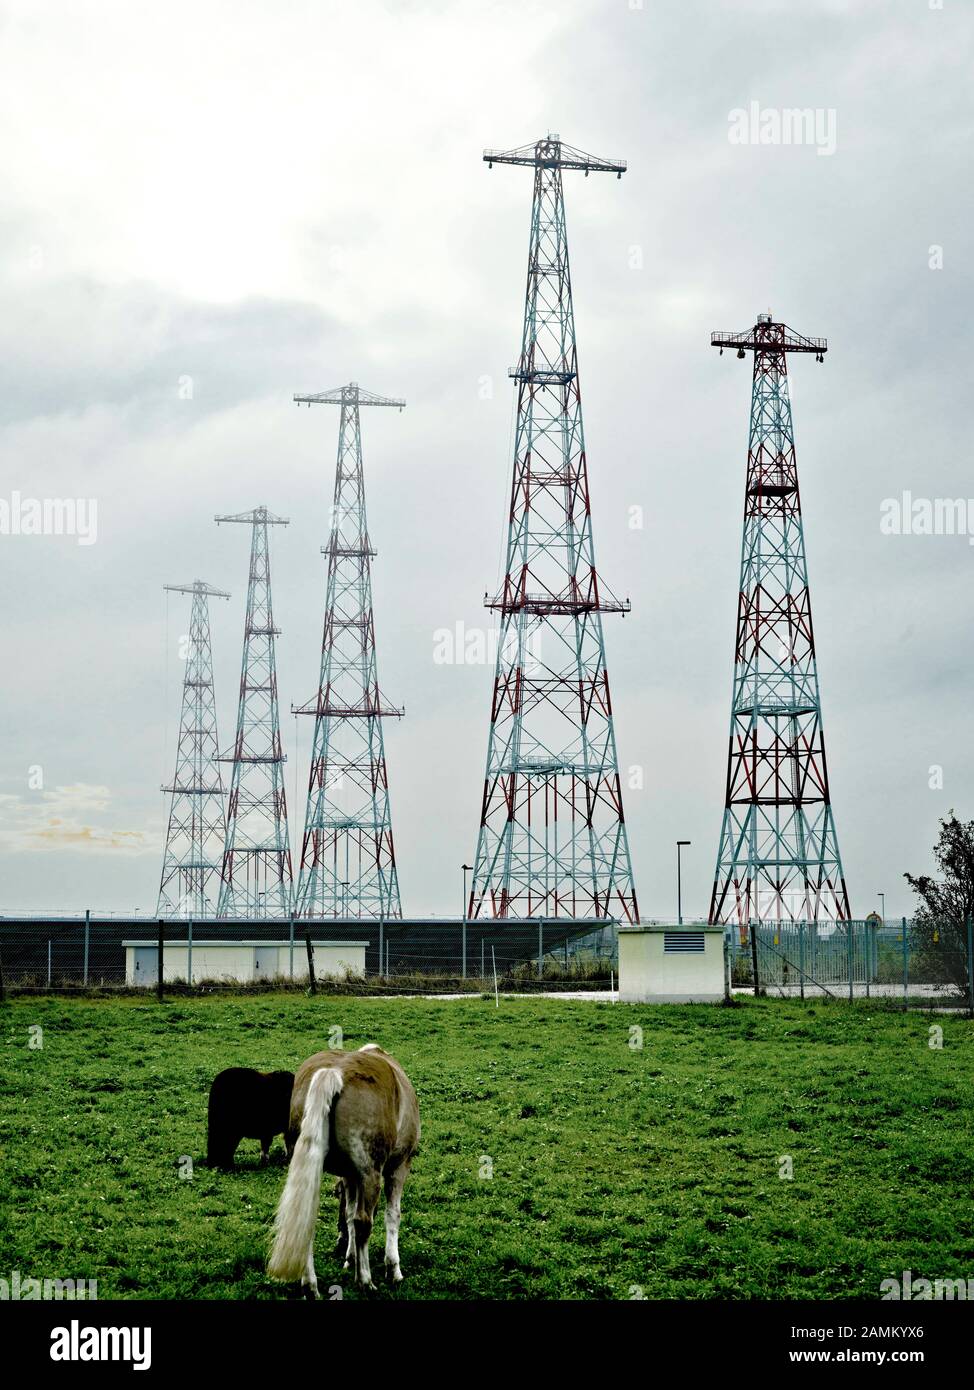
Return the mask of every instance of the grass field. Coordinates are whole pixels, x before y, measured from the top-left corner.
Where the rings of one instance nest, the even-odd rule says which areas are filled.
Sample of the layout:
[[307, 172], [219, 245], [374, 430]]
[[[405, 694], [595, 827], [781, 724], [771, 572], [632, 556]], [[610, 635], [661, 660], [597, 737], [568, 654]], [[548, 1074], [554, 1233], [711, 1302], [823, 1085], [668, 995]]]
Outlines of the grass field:
[[[974, 1277], [972, 1110], [974, 1099], [974, 1025], [942, 1017], [943, 1048], [928, 1046], [930, 1020], [866, 1005], [749, 1000], [735, 1008], [634, 1006], [543, 999], [393, 1000], [266, 995], [193, 999], [162, 1005], [146, 1000], [15, 999], [0, 1010], [3, 1034], [0, 1276], [98, 1278], [99, 1298], [282, 1298], [262, 1275], [266, 1239], [285, 1174], [281, 1140], [261, 1171], [256, 1141], [244, 1141], [231, 1175], [202, 1167], [208, 1082], [225, 1065], [292, 1068], [340, 1026], [347, 1048], [375, 1040], [398, 1056], [417, 1086], [424, 1140], [403, 1200], [402, 1287], [373, 1298], [575, 1299], [761, 1297], [876, 1298], [883, 1278], [911, 1268], [915, 1277]], [[356, 1298], [332, 1253], [336, 1202], [327, 1187], [315, 1251], [322, 1292], [339, 1283]], [[381, 1211], [373, 1241], [373, 1269], [381, 1276]], [[197, 1161], [191, 1181], [178, 1174], [183, 1154]], [[28, 1046], [32, 1024], [43, 1028], [43, 1048]], [[642, 1049], [630, 1047], [633, 1026], [643, 1029]], [[778, 1176], [787, 1155], [794, 1177]]]

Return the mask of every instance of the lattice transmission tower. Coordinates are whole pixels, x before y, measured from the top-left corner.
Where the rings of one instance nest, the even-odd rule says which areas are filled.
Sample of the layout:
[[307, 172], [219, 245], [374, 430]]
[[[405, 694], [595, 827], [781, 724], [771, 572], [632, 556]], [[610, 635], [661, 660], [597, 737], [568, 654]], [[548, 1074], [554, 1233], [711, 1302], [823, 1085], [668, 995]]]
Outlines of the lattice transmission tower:
[[273, 620], [270, 573], [269, 526], [290, 524], [262, 507], [241, 514], [216, 516], [217, 523], [245, 523], [253, 528], [236, 733], [233, 749], [222, 756], [232, 767], [218, 916], [261, 918], [288, 915], [291, 907], [292, 869], [288, 837], [283, 755], [280, 731], [274, 638], [280, 633]]
[[629, 602], [616, 599], [598, 577], [595, 565], [561, 171], [624, 173], [626, 162], [594, 158], [550, 135], [533, 144], [509, 151], [486, 151], [486, 163], [524, 166], [535, 170], [522, 345], [518, 365], [509, 372], [517, 384], [517, 410], [505, 577], [502, 590], [485, 604], [501, 616], [481, 821], [469, 907], [470, 917], [564, 916], [639, 920], [618, 769], [601, 615], [629, 611]]
[[171, 796], [167, 835], [157, 908], [158, 917], [206, 918], [216, 915], [225, 837], [225, 793], [220, 772], [209, 610], [209, 598], [229, 599], [229, 594], [198, 580], [188, 585], [165, 585], [165, 591], [192, 595], [192, 600], [175, 769], [172, 783], [161, 788]]
[[737, 923], [743, 935], [749, 922], [782, 921], [830, 922], [849, 920], [850, 913], [830, 798], [787, 367], [787, 353], [811, 354], [823, 362], [827, 341], [799, 335], [767, 314], [745, 333], [714, 332], [711, 345], [735, 349], [738, 358], [754, 354], [740, 586], [725, 806], [710, 914], [711, 923]]
[[372, 547], [367, 526], [360, 415], [361, 406], [403, 409], [406, 401], [374, 395], [354, 383], [322, 393], [293, 397], [298, 403], [340, 405], [339, 437], [330, 537], [322, 552], [327, 558], [327, 585], [319, 687], [316, 697], [291, 712], [315, 717], [315, 724], [300, 872], [294, 903], [296, 917], [401, 918], [401, 907], [392, 830], [382, 719], [404, 714], [383, 699], [378, 683], [371, 578]]

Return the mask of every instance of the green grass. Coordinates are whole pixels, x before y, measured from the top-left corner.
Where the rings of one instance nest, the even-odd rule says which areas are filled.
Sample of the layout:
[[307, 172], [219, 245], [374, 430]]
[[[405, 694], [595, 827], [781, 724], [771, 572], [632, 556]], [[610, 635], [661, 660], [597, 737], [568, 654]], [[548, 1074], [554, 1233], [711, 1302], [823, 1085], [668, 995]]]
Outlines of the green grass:
[[[282, 1298], [262, 1275], [266, 1240], [285, 1173], [280, 1139], [267, 1170], [257, 1168], [257, 1141], [243, 1141], [234, 1174], [202, 1167], [208, 1082], [223, 1066], [293, 1067], [340, 1026], [348, 1048], [375, 1040], [401, 1058], [420, 1097], [424, 1139], [404, 1196], [401, 1247], [405, 1284], [372, 1298], [629, 1298], [637, 1287], [647, 1298], [876, 1298], [881, 1279], [909, 1267], [916, 1277], [974, 1277], [974, 1163], [970, 1135], [974, 1080], [974, 1027], [967, 1020], [943, 1017], [944, 1049], [928, 1047], [929, 1020], [867, 1004], [751, 1000], [735, 1008], [634, 1006], [541, 999], [432, 1001], [266, 995], [177, 1001], [19, 999], [0, 1008], [3, 1043], [0, 1190], [0, 1276], [97, 1278], [100, 1298]], [[356, 1296], [332, 1255], [336, 1203], [327, 1185], [316, 1245], [319, 1282]], [[198, 1160], [191, 1182], [178, 1176], [182, 1154]], [[381, 1208], [371, 1254], [381, 1274]], [[28, 1028], [43, 1027], [43, 1049], [28, 1048]], [[779, 1160], [791, 1156], [794, 1179], [779, 1178]], [[643, 1049], [629, 1047], [632, 1026], [643, 1029]], [[483, 1155], [492, 1161], [493, 1177], [480, 1177]]]

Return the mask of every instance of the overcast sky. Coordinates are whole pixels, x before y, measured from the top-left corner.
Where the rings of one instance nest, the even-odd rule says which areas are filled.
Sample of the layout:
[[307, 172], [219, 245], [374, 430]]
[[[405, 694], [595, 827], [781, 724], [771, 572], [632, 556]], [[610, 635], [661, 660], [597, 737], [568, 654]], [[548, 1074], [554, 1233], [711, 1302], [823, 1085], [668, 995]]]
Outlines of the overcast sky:
[[[250, 533], [212, 518], [263, 504], [292, 522], [271, 537], [292, 846], [300, 845], [311, 727], [288, 712], [316, 690], [338, 410], [295, 408], [290, 395], [348, 382], [408, 400], [405, 412], [362, 412], [381, 686], [407, 716], [385, 734], [404, 914], [460, 912], [463, 864], [476, 850], [493, 666], [433, 662], [437, 629], [490, 627], [481, 599], [497, 583], [511, 465], [512, 365], [519, 349], [531, 194], [531, 171], [482, 164], [482, 148], [518, 146], [552, 130], [579, 148], [630, 161], [625, 178], [565, 176], [597, 563], [611, 589], [632, 599], [632, 615], [604, 620], [621, 768], [643, 768], [643, 790], [625, 792], [637, 890], [644, 916], [675, 912], [675, 838], [684, 838], [684, 905], [689, 915], [706, 913], [722, 816], [751, 367], [708, 347], [711, 329], [746, 329], [766, 309], [800, 332], [829, 338], [826, 364], [795, 358], [791, 383], [834, 812], [854, 914], [911, 909], [902, 871], [927, 871], [940, 815], [973, 816], [974, 550], [967, 535], [882, 535], [884, 498], [971, 498], [972, 8], [961, 0], [678, 0], [471, 0], [467, 3], [357, 0], [95, 0], [85, 3], [0, 3], [0, 449], [0, 500], [85, 498], [98, 504], [95, 543], [69, 536], [0, 535], [5, 713], [0, 741], [1, 910], [154, 908], [168, 807], [159, 785], [172, 776], [188, 603], [161, 586], [201, 578], [233, 594], [212, 612], [221, 743], [232, 742]], [[814, 108], [833, 139], [792, 145], [733, 142], [734, 111]]]

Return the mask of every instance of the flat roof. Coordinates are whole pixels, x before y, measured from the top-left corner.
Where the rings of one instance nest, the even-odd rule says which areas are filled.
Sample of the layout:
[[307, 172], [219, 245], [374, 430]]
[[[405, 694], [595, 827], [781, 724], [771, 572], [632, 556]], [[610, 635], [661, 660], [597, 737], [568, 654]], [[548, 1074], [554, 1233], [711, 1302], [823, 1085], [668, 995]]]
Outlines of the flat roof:
[[[287, 940], [262, 940], [220, 938], [216, 939], [195, 938], [192, 944], [198, 948], [231, 948], [243, 946], [278, 947], [289, 947], [292, 943]], [[314, 939], [311, 943], [313, 947], [323, 946], [330, 947], [368, 947], [372, 943], [368, 941], [354, 939], [338, 941], [325, 941]], [[121, 944], [125, 947], [144, 947], [158, 949], [158, 939], [145, 939], [143, 940], [123, 940]], [[173, 941], [164, 941], [164, 947], [188, 948], [189, 943], [187, 938]], [[306, 948], [303, 938], [296, 938], [293, 944], [298, 949]]]
[[620, 934], [661, 932], [670, 933], [682, 932], [695, 934], [703, 932], [716, 933], [724, 933], [726, 929], [723, 925], [695, 924], [650, 924], [632, 924], [620, 925], [618, 929]]

